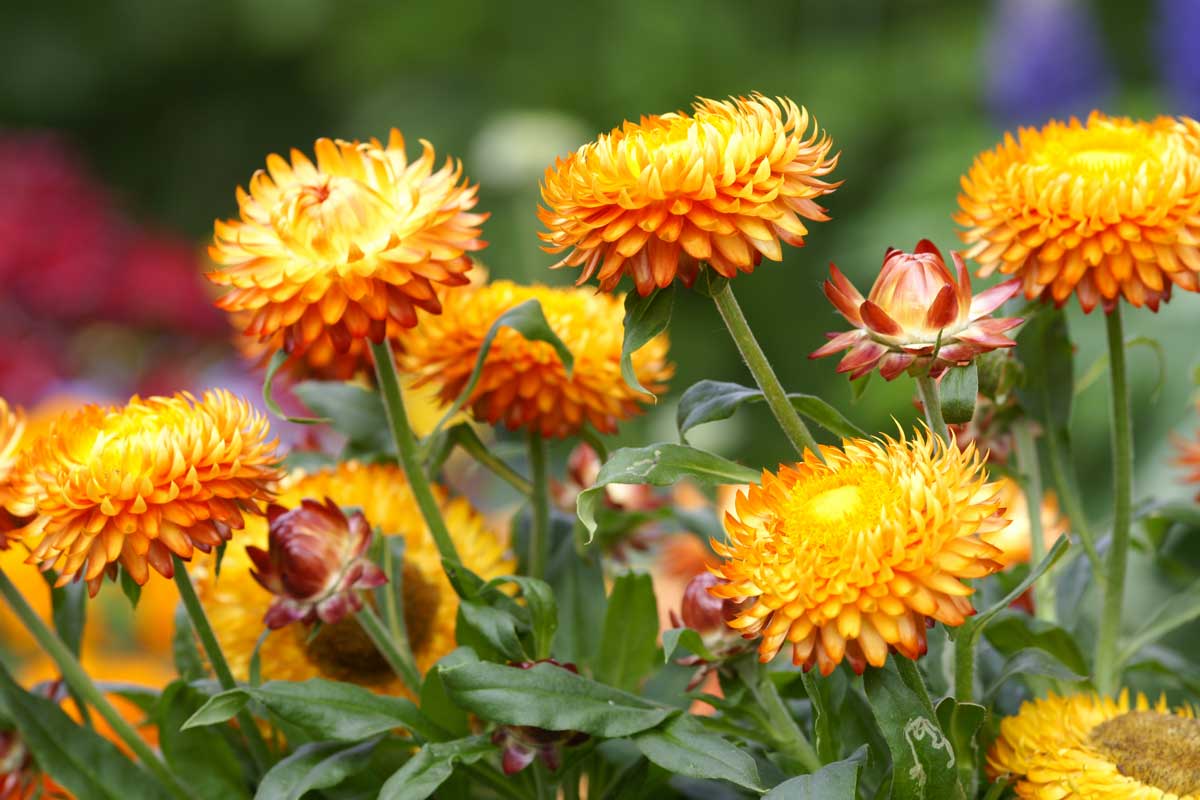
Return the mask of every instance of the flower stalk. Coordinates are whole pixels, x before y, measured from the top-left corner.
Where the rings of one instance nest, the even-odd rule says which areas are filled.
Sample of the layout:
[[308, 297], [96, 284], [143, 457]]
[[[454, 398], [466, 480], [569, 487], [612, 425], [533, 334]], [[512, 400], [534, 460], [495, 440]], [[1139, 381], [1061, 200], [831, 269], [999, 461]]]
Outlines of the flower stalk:
[[364, 631], [396, 675], [415, 696], [420, 692], [422, 681], [420, 673], [411, 659], [411, 654], [405, 654], [392, 638], [387, 627], [375, 612], [370, 603], [364, 603], [363, 608], [356, 613], [355, 617]]
[[550, 546], [549, 537], [549, 502], [546, 443], [538, 432], [531, 431], [528, 438], [530, 466], [532, 476], [530, 497], [531, 513], [531, 525], [529, 541], [528, 566], [530, 577], [544, 579]]
[[1114, 467], [1114, 506], [1112, 536], [1106, 567], [1106, 578], [1097, 642], [1095, 665], [1097, 688], [1101, 694], [1110, 695], [1116, 691], [1118, 683], [1117, 647], [1121, 626], [1132, 512], [1133, 450], [1129, 391], [1124, 346], [1124, 337], [1120, 306], [1116, 305], [1105, 317], [1110, 367], [1112, 446], [1112, 459]]
[[924, 409], [925, 418], [931, 430], [946, 444], [950, 444], [950, 434], [943, 415], [938, 387], [935, 381], [927, 371], [916, 378]]
[[[1018, 483], [1025, 496], [1029, 527], [1031, 564], [1041, 564], [1046, 554], [1045, 534], [1042, 522], [1043, 489], [1038, 450], [1031, 422], [1024, 420], [1015, 425], [1016, 455], [1020, 475]], [[1055, 594], [1055, 571], [1053, 567], [1038, 581], [1033, 612], [1037, 618], [1052, 622], [1056, 619]]]

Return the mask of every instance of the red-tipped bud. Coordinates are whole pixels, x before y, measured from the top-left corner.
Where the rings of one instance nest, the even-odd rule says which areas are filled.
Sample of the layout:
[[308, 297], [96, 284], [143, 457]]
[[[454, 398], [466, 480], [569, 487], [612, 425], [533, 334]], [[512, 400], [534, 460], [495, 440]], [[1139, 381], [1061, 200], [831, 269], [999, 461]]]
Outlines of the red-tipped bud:
[[332, 625], [363, 606], [358, 591], [375, 587], [387, 582], [383, 572], [365, 557], [374, 533], [361, 511], [348, 516], [332, 501], [327, 498], [323, 504], [311, 499], [304, 499], [300, 506], [290, 510], [273, 504], [268, 510], [269, 528], [268, 551], [251, 546], [246, 549], [255, 567], [252, 574], [256, 581], [277, 597], [263, 619], [269, 628], [276, 629], [298, 621], [309, 623], [319, 620]]

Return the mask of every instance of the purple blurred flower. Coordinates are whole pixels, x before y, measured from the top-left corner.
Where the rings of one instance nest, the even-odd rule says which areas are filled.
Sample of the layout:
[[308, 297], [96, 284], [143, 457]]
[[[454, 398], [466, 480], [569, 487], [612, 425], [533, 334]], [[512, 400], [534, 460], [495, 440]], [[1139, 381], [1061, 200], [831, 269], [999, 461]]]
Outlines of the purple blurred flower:
[[1155, 50], [1158, 54], [1161, 77], [1169, 98], [1168, 112], [1196, 117], [1200, 115], [1200, 46], [1196, 45], [1200, 37], [1200, 3], [1195, 0], [1159, 0], [1155, 33]]
[[[1052, 117], [1083, 116], [1104, 102], [1112, 83], [1112, 71], [1105, 55], [1102, 37], [1089, 6], [1080, 0], [996, 0], [989, 26], [986, 45], [987, 103], [994, 117], [1005, 126], [1039, 124]], [[1182, 0], [1182, 5], [1195, 0]]]

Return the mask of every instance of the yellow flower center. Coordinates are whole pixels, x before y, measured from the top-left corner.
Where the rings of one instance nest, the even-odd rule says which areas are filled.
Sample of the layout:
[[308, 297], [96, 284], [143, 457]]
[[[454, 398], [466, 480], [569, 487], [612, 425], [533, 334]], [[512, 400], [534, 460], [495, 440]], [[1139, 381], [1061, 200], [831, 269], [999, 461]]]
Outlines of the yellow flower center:
[[1120, 178], [1131, 177], [1144, 162], [1154, 163], [1155, 155], [1150, 149], [1145, 135], [1113, 130], [1099, 129], [1076, 131], [1047, 148], [1041, 159], [1042, 163], [1076, 175], [1095, 176], [1107, 175]]
[[868, 467], [852, 467], [822, 477], [796, 483], [784, 507], [785, 531], [798, 542], [810, 542], [822, 546], [837, 547], [849, 537], [857, 533], [874, 528], [878, 524], [882, 509], [893, 497], [895, 490], [876, 469]]
[[383, 248], [391, 233], [389, 221], [395, 213], [385, 198], [365, 184], [352, 178], [335, 176], [325, 178], [319, 184], [298, 184], [290, 187], [281, 194], [271, 214], [272, 225], [280, 240], [302, 253], [316, 255], [336, 262], [360, 260], [365, 252], [372, 253]]
[[1189, 795], [1200, 793], [1200, 720], [1151, 711], [1131, 711], [1100, 724], [1091, 731], [1089, 738], [1091, 744], [1114, 764], [1121, 774], [1172, 795]]

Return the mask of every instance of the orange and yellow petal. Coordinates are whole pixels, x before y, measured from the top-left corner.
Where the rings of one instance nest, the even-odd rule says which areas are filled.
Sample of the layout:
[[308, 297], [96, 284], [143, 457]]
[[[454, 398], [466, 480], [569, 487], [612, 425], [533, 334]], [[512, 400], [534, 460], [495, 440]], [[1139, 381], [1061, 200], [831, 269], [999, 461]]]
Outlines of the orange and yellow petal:
[[[416, 387], [435, 386], [442, 401], [450, 404], [466, 386], [490, 327], [505, 311], [530, 300], [537, 300], [551, 329], [571, 352], [575, 363], [569, 376], [552, 344], [527, 340], [515, 330], [503, 327], [494, 339], [467, 405], [477, 419], [515, 429], [534, 430], [547, 437], [567, 437], [589, 423], [602, 433], [615, 433], [618, 423], [635, 415], [654, 398], [630, 389], [621, 375], [620, 362], [623, 334], [623, 296], [597, 294], [587, 289], [520, 286], [507, 281], [498, 281], [483, 287], [448, 294], [442, 315], [428, 319], [419, 330], [401, 336], [398, 361], [403, 371], [414, 377]], [[667, 360], [668, 338], [662, 333], [636, 352], [632, 359], [637, 378], [652, 393], [662, 392], [674, 369]]]
[[1154, 308], [1169, 298], [1172, 285], [1192, 292], [1200, 288], [1200, 123], [1184, 117], [1161, 117], [1147, 122], [1093, 112], [1087, 121], [1051, 122], [1040, 129], [1024, 128], [977, 158], [963, 181], [956, 221], [964, 227], [961, 236], [970, 247], [965, 254], [980, 263], [982, 276], [998, 271], [1020, 277], [1027, 299], [1048, 299], [1061, 306], [1074, 292], [1085, 312], [1100, 304], [1110, 311], [1121, 298], [1133, 305]]
[[825, 210], [815, 201], [841, 184], [824, 180], [836, 166], [838, 155], [829, 155], [833, 144], [804, 110], [787, 98], [776, 100], [757, 94], [725, 101], [699, 98], [691, 111], [648, 116], [614, 129], [546, 170], [539, 217], [548, 230], [539, 234], [548, 253], [568, 252], [558, 266], [581, 267], [580, 284], [596, 275], [603, 291], [612, 291], [625, 274], [632, 278], [639, 294], [645, 295], [678, 279], [690, 286], [703, 262], [727, 278], [753, 271], [763, 258], [782, 260], [781, 242], [800, 247], [808, 230], [802, 220], [826, 221]]
[[[358, 508], [383, 535], [404, 537], [403, 595], [404, 615], [416, 663], [423, 672], [456, 647], [455, 632], [458, 599], [441, 566], [441, 558], [401, 470], [397, 465], [347, 463], [309, 474], [295, 473], [283, 482], [277, 503], [292, 508], [305, 498], [328, 497], [341, 506]], [[352, 618], [321, 629], [314, 638], [308, 626], [294, 625], [269, 633], [259, 649], [263, 679], [300, 681], [315, 677], [352, 682], [386, 694], [406, 694], [403, 686]], [[245, 679], [260, 636], [265, 630], [263, 619], [274, 597], [251, 577], [252, 563], [243, 545], [266, 547], [268, 527], [264, 519], [252, 518], [237, 543], [228, 548], [218, 577], [213, 574], [211, 561], [203, 562], [195, 571], [199, 595], [236, 677]], [[434, 489], [451, 536], [466, 566], [486, 580], [514, 572], [516, 567], [503, 538], [492, 531], [466, 499], [449, 497], [441, 487]]]
[[60, 585], [82, 577], [94, 595], [104, 575], [118, 561], [138, 584], [146, 583], [150, 566], [166, 577], [173, 574], [172, 555], [188, 561], [196, 549], [206, 552], [230, 539], [232, 530], [243, 528], [245, 513], [257, 514], [279, 475], [274, 441], [268, 441], [268, 421], [248, 403], [219, 388], [197, 397], [185, 392], [169, 397], [132, 398], [125, 406], [105, 407], [90, 405], [59, 415], [46, 432], [24, 446], [12, 473], [10, 512], [30, 521], [15, 534], [30, 551], [29, 562], [58, 571]]
[[989, 484], [976, 450], [938, 447], [933, 436], [919, 434], [912, 439], [844, 440], [842, 448], [822, 447], [824, 463], [809, 451], [802, 462], [763, 473], [762, 482], [741, 493], [724, 521], [729, 540], [712, 544], [722, 561], [712, 572], [729, 582], [712, 590], [714, 596], [749, 602], [729, 625], [748, 637], [761, 636], [759, 651], [762, 661], [771, 660], [785, 643], [791, 644], [794, 663], [828, 675], [845, 658], [858, 673], [868, 664], [882, 667], [891, 648], [913, 660], [926, 652], [926, 619], [956, 627], [975, 612], [968, 598], [974, 590], [965, 582], [998, 571], [1000, 551], [981, 538], [1004, 524], [995, 484]]
[[486, 246], [479, 238], [485, 216], [474, 212], [477, 191], [463, 178], [461, 165], [450, 159], [438, 170], [432, 145], [422, 140], [422, 154], [410, 163], [400, 131], [393, 130], [386, 145], [374, 139], [366, 142], [320, 139], [315, 144], [315, 162], [294, 148], [288, 160], [273, 154], [267, 158], [267, 168], [254, 173], [247, 191], [238, 189], [239, 219], [216, 222], [211, 257], [220, 266], [207, 274], [213, 283], [229, 288], [217, 305], [242, 319], [244, 334], [299, 356], [315, 346], [322, 352], [346, 353], [355, 339], [378, 341], [417, 324], [417, 308], [435, 315], [441, 310], [437, 287], [465, 286], [472, 261], [468, 254]]

